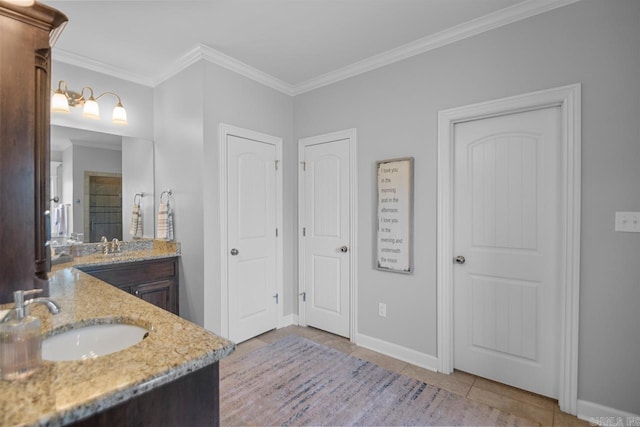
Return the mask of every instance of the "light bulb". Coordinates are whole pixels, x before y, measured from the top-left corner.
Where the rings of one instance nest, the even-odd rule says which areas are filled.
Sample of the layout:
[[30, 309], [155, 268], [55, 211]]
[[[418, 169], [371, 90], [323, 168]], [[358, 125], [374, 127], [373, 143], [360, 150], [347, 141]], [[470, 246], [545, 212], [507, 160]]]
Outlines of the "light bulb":
[[35, 1], [36, 0], [8, 0], [8, 2], [16, 5], [26, 7], [34, 5]]
[[112, 122], [116, 124], [126, 125], [128, 123], [127, 121], [127, 117], [126, 112], [121, 103], [118, 103], [114, 109], [113, 112], [112, 118]]
[[56, 112], [69, 113], [69, 106], [67, 97], [59, 90], [54, 93], [51, 99], [51, 111]]
[[92, 97], [85, 101], [83, 111], [83, 116], [88, 118], [95, 119], [100, 119], [99, 110], [99, 106], [98, 104], [93, 97]]

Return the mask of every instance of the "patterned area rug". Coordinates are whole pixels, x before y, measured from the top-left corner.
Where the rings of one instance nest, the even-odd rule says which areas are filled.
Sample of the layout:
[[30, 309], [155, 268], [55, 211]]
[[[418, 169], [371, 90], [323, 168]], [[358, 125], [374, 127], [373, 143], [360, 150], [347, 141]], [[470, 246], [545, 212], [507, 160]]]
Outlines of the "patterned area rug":
[[291, 425], [318, 426], [343, 426], [448, 425], [470, 425], [515, 426], [531, 422], [493, 408], [466, 399], [438, 388], [387, 370], [370, 363], [295, 335], [294, 334], [238, 358], [221, 364], [220, 381], [220, 402], [221, 424], [225, 426], [257, 425], [262, 426]]

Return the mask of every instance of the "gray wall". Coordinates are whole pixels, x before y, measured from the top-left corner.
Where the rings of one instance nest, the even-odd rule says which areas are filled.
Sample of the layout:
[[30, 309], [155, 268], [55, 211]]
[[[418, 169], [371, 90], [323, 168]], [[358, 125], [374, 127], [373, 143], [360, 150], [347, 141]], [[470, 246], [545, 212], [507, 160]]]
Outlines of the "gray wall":
[[[224, 123], [284, 138], [284, 158], [292, 164], [285, 171], [285, 181], [290, 180], [296, 169], [291, 159], [295, 158], [295, 147], [292, 143], [292, 98], [218, 66], [200, 61], [156, 87], [155, 94], [155, 183], [156, 193], [168, 188], [174, 191], [175, 239], [182, 244], [180, 308], [181, 315], [215, 332], [221, 332], [221, 286], [219, 262], [220, 249], [218, 154], [218, 125]], [[285, 314], [292, 314], [291, 296], [297, 285], [293, 281], [292, 267], [295, 263], [293, 244], [293, 196], [296, 183], [288, 181], [285, 188], [285, 235], [285, 283], [286, 291]]]
[[155, 234], [155, 219], [156, 213], [154, 207], [155, 196], [154, 191], [154, 146], [153, 141], [138, 138], [122, 137], [122, 186], [123, 208], [123, 240], [131, 240], [130, 229], [134, 197], [138, 193], [144, 194], [140, 201], [140, 205], [142, 216], [143, 229], [142, 238], [153, 238]]
[[[73, 145], [72, 169], [73, 171], [73, 194], [72, 209], [73, 226], [70, 232], [80, 233], [84, 233], [84, 207], [88, 200], [85, 201], [85, 188], [84, 175], [85, 171], [112, 173], [122, 173], [121, 150], [116, 150], [104, 149], [77, 145]], [[85, 234], [85, 242], [89, 242], [89, 236]], [[68, 167], [65, 160], [63, 168]], [[109, 239], [114, 236], [107, 236]]]
[[51, 72], [52, 76], [51, 83], [52, 90], [57, 90], [60, 79], [67, 82], [69, 90], [78, 92], [85, 86], [92, 86], [95, 96], [107, 91], [114, 92], [118, 94], [127, 113], [128, 125], [118, 125], [111, 122], [112, 113], [117, 101], [115, 97], [106, 95], [98, 101], [100, 108], [101, 120], [85, 119], [82, 115], [82, 107], [72, 108], [70, 113], [51, 113], [51, 124], [112, 134], [143, 138], [152, 140], [154, 119], [153, 112], [153, 89], [149, 87], [92, 71], [79, 67], [56, 61], [54, 51]]
[[204, 167], [203, 148], [203, 65], [199, 62], [155, 88], [154, 94], [155, 152], [155, 188], [158, 198], [162, 191], [169, 189], [173, 191], [172, 206], [174, 213], [174, 239], [181, 243], [182, 255], [180, 262], [180, 315], [200, 325], [204, 325], [204, 250], [203, 227], [204, 208], [203, 199], [203, 171]]
[[[116, 125], [111, 122], [112, 111], [117, 101], [115, 97], [107, 95], [99, 100], [101, 119], [97, 120], [82, 118], [82, 108], [71, 108], [70, 114], [58, 113], [51, 113], [51, 124], [124, 136], [132, 140], [141, 139], [152, 141], [154, 133], [153, 123], [154, 119], [153, 88], [103, 74], [72, 65], [56, 61], [54, 50], [52, 65], [52, 90], [57, 89], [59, 80], [66, 81], [70, 91], [80, 91], [83, 86], [91, 86], [96, 96], [105, 91], [115, 92], [120, 96], [127, 113], [129, 123], [125, 125]], [[73, 203], [71, 213], [74, 223], [71, 227], [77, 232], [82, 232], [83, 218], [82, 211], [73, 200], [77, 200], [68, 190], [73, 187], [71, 180], [65, 173], [66, 180], [64, 186], [66, 192], [64, 203]], [[123, 193], [123, 214], [124, 220], [123, 237], [128, 236], [129, 225], [126, 218], [130, 218], [132, 198]], [[130, 161], [124, 174], [130, 175], [137, 180], [139, 176], [129, 167]], [[149, 198], [143, 202], [152, 204], [144, 212], [153, 211], [153, 199]], [[145, 228], [145, 236], [149, 235], [147, 229], [153, 237], [153, 227]], [[75, 193], [83, 191], [81, 186], [76, 186]], [[65, 151], [68, 158], [73, 159], [72, 154]], [[131, 161], [130, 153], [123, 153]], [[124, 188], [127, 179], [125, 175], [123, 182]], [[144, 164], [146, 160], [140, 159], [140, 163]], [[154, 217], [147, 215], [145, 219]]]
[[[640, 30], [640, 2], [631, 0], [602, 1], [584, 0], [426, 53], [294, 98], [294, 136], [298, 138], [354, 127], [358, 129], [359, 288], [358, 315], [359, 333], [436, 356], [436, 196], [437, 114], [439, 110], [574, 83], [583, 82], [583, 170], [579, 380], [579, 399], [635, 413], [640, 412], [640, 370], [637, 365], [640, 358], [640, 312], [637, 305], [640, 300], [640, 234], [613, 232], [614, 211], [640, 210]], [[374, 161], [403, 156], [415, 156], [415, 273], [407, 277], [373, 270], [375, 199]], [[387, 303], [387, 318], [377, 317], [377, 302]]]
[[205, 252], [206, 256], [205, 271], [206, 280], [205, 285], [205, 326], [210, 330], [219, 331], [221, 322], [219, 309], [221, 288], [219, 261], [220, 257], [219, 192], [219, 124], [223, 123], [263, 133], [283, 139], [284, 187], [283, 195], [284, 225], [282, 236], [284, 240], [284, 297], [282, 301], [285, 316], [293, 313], [293, 296], [297, 291], [297, 281], [294, 282], [293, 269], [296, 263], [294, 251], [295, 231], [293, 219], [295, 215], [294, 195], [296, 191], [294, 176], [297, 170], [295, 165], [296, 151], [292, 138], [293, 122], [293, 98], [211, 63], [205, 63], [205, 86], [206, 90], [204, 131], [205, 135], [204, 157], [206, 166], [204, 174], [205, 226]]

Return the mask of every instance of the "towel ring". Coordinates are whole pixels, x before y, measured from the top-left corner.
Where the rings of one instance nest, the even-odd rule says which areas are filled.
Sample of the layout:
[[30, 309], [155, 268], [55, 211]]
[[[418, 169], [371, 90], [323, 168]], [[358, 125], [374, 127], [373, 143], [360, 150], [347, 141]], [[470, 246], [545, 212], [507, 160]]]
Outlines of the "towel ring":
[[134, 196], [134, 205], [139, 205], [142, 197], [144, 196], [144, 193], [136, 193]]
[[166, 199], [168, 203], [169, 199], [172, 195], [172, 190], [170, 189], [163, 191], [160, 196], [160, 202], [163, 202], [163, 198], [166, 194]]

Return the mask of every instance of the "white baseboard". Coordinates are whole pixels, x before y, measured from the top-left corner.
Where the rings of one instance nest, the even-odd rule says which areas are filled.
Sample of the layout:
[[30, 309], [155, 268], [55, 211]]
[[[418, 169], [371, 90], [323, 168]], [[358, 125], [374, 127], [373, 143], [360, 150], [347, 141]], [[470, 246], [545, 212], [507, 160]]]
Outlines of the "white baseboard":
[[602, 405], [595, 403], [582, 400], [578, 400], [577, 405], [577, 417], [589, 422], [593, 425], [608, 426], [618, 426], [622, 427], [633, 426], [640, 426], [640, 416], [635, 414]]
[[436, 357], [426, 354], [395, 344], [384, 341], [377, 338], [357, 333], [355, 343], [360, 346], [377, 352], [415, 365], [427, 369], [434, 371], [437, 371], [438, 361]]
[[279, 327], [284, 327], [292, 325], [299, 325], [299, 321], [298, 316], [297, 314], [289, 314], [291, 315], [284, 316], [282, 319], [282, 325]]

